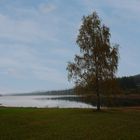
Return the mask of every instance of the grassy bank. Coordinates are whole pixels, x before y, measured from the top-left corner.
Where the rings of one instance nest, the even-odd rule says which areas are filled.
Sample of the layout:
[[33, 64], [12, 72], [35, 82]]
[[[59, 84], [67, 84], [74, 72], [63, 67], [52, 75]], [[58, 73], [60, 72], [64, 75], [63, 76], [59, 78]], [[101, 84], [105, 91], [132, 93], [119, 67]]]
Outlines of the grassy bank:
[[136, 108], [114, 109], [106, 110], [99, 112], [94, 111], [90, 109], [49, 109], [17, 108], [6, 108], [0, 107], [0, 140], [140, 140], [140, 110]]

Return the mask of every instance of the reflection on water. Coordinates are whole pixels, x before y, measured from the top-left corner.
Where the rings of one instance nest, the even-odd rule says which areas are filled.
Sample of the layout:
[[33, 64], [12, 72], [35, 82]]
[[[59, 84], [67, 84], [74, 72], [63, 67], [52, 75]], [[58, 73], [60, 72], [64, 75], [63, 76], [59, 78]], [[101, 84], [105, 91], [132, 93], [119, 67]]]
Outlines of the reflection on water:
[[36, 96], [32, 95], [33, 96], [1, 96], [0, 99], [0, 105], [4, 106], [15, 107], [35, 107], [46, 108], [44, 107], [52, 108], [56, 107], [61, 108], [94, 108], [94, 107], [88, 104], [80, 102], [66, 100], [62, 100], [61, 98], [66, 97], [75, 97], [75, 95], [68, 95], [64, 96], [58, 95], [60, 96], [56, 96], [52, 95], [54, 96], [46, 95], [47, 96], [40, 95]]

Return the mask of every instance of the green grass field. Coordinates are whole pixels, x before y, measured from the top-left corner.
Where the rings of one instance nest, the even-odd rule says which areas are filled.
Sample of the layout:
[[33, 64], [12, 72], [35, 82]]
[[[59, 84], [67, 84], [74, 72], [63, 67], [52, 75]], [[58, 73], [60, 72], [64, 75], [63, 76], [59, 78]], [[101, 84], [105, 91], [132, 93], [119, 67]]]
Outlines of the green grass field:
[[95, 111], [90, 109], [46, 109], [24, 108], [6, 108], [0, 107], [0, 140], [140, 140], [140, 109], [114, 109], [104, 110], [100, 112]]

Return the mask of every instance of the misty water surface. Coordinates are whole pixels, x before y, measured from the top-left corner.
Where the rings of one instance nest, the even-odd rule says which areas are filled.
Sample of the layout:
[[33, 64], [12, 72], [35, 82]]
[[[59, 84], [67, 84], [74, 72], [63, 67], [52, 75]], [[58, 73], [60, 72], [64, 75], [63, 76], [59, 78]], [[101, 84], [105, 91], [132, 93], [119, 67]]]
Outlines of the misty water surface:
[[81, 102], [72, 101], [66, 100], [62, 100], [61, 97], [71, 97], [76, 95], [68, 95], [64, 96], [60, 95], [58, 96], [52, 95], [54, 96], [46, 95], [45, 96], [43, 95], [34, 96], [36, 95], [31, 95], [29, 96], [0, 96], [0, 104], [1, 106], [14, 107], [31, 107], [48, 108], [94, 108], [94, 107], [88, 104]]

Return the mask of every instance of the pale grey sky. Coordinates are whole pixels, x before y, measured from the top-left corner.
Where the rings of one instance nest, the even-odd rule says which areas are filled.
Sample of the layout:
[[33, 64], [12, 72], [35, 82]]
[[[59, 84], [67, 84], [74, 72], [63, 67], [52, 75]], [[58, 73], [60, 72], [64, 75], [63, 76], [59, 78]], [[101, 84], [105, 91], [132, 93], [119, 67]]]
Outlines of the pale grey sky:
[[103, 23], [110, 27], [112, 36], [111, 37], [112, 43], [116, 43], [120, 44], [120, 61], [119, 65], [118, 76], [133, 75], [140, 73], [140, 27], [139, 29], [140, 21], [140, 1], [138, 0], [75, 0], [1, 0], [0, 3], [0, 93], [6, 93], [25, 92], [36, 91], [71, 88], [73, 84], [68, 82], [66, 67], [68, 61], [72, 61], [74, 54], [78, 52], [78, 48], [75, 42], [81, 22], [82, 16], [90, 14], [95, 10], [101, 18]]

